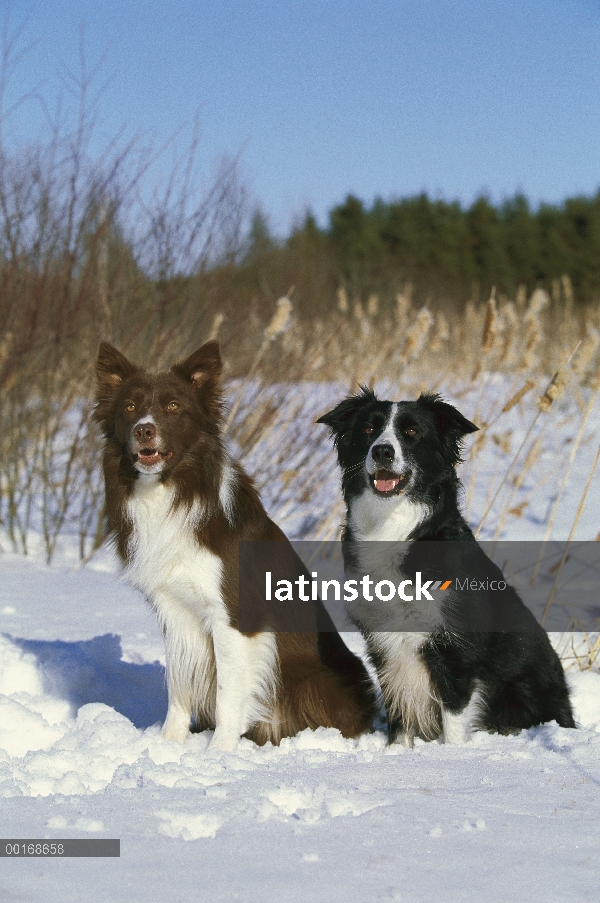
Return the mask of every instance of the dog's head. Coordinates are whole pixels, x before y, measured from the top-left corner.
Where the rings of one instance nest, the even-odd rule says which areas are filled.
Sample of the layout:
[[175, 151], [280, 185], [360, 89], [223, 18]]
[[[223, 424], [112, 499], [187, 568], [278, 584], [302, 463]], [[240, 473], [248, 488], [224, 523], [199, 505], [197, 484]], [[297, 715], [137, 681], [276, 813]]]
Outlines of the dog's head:
[[222, 365], [217, 342], [212, 341], [205, 344], [182, 362], [174, 364], [168, 372], [152, 374], [132, 363], [110, 344], [104, 341], [100, 344], [96, 365], [97, 392], [94, 416], [106, 439], [116, 442], [135, 470], [144, 474], [166, 474], [180, 462], [190, 450], [203, 442], [218, 441], [222, 417], [222, 404], [219, 382]]
[[339, 462], [343, 472], [343, 491], [359, 493], [368, 488], [379, 498], [393, 498], [404, 493], [422, 493], [432, 479], [438, 479], [449, 470], [453, 471], [460, 458], [462, 440], [465, 435], [478, 429], [452, 406], [442, 401], [438, 395], [421, 395], [417, 401], [380, 401], [372, 390], [362, 387], [359, 393], [345, 399], [332, 410], [317, 420], [329, 426], [337, 450]]

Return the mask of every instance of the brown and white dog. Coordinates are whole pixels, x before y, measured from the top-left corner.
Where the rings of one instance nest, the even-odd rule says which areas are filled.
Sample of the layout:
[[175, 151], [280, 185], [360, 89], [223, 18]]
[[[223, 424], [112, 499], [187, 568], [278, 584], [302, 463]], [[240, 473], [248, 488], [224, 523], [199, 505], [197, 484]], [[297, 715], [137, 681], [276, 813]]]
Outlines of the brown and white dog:
[[151, 374], [132, 363], [105, 341], [100, 345], [96, 367], [97, 401], [94, 416], [105, 437], [103, 461], [108, 532], [125, 567], [126, 578], [143, 592], [157, 615], [165, 639], [168, 710], [162, 736], [183, 743], [193, 722], [196, 729], [215, 728], [211, 746], [232, 750], [243, 734], [258, 743], [277, 742], [308, 727], [336, 727], [348, 738], [370, 730], [375, 709], [374, 692], [363, 663], [349, 651], [336, 632], [242, 633], [239, 628], [238, 550], [240, 541], [288, 541], [267, 515], [250, 478], [227, 453], [222, 437], [223, 404], [219, 380], [222, 366], [217, 342], [209, 342], [167, 372]]

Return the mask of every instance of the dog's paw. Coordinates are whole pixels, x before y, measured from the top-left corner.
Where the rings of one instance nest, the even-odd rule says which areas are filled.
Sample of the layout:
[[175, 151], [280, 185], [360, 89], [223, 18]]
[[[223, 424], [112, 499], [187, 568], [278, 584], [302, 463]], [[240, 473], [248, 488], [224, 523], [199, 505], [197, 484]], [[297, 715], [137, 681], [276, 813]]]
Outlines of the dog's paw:
[[414, 748], [414, 732], [401, 730], [391, 736], [388, 742], [388, 746], [400, 745], [406, 748]]
[[443, 742], [446, 744], [459, 745], [463, 745], [469, 741], [471, 734], [468, 720], [464, 713], [456, 714], [452, 714], [444, 709], [442, 714], [443, 726]]
[[217, 727], [208, 747], [229, 752], [235, 750], [238, 744], [239, 736], [230, 732]]
[[187, 728], [183, 729], [178, 729], [174, 727], [169, 727], [168, 729], [166, 725], [161, 732], [161, 737], [166, 740], [180, 743], [184, 743], [187, 738], [189, 732]]
[[168, 710], [166, 719], [161, 732], [163, 739], [180, 743], [184, 743], [188, 736], [190, 724], [190, 716], [188, 712], [176, 705], [171, 705]]

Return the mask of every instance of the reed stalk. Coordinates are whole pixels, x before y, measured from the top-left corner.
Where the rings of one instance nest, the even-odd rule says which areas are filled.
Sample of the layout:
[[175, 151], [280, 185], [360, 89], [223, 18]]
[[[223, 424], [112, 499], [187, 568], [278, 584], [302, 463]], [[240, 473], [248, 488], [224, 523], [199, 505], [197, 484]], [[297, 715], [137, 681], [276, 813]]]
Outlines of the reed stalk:
[[556, 496], [548, 522], [545, 534], [531, 579], [531, 586], [535, 583], [543, 557], [546, 545], [550, 538], [557, 514], [560, 502], [569, 479], [574, 461], [585, 431], [589, 417], [595, 405], [599, 391], [597, 389], [590, 397], [583, 413], [578, 433], [572, 446], [562, 480]]
[[264, 331], [262, 343], [257, 352], [226, 419], [223, 431], [224, 436], [228, 433], [242, 400], [244, 394], [255, 375], [266, 352], [272, 342], [289, 329], [291, 321], [292, 304], [289, 297], [294, 291], [293, 285], [286, 295], [279, 298], [277, 302], [277, 308], [271, 320]]
[[560, 563], [557, 570], [551, 592], [546, 604], [540, 623], [543, 626], [548, 613], [553, 603], [564, 565], [567, 559], [570, 545], [573, 539], [574, 534], [584, 509], [587, 496], [600, 456], [600, 445], [596, 453], [588, 478], [579, 503], [578, 507]]
[[568, 358], [565, 368], [557, 370], [547, 386], [543, 394], [538, 401], [538, 410], [519, 448], [510, 463], [491, 501], [487, 506], [475, 532], [475, 538], [479, 536], [483, 525], [505, 484], [507, 479], [527, 442], [538, 420], [542, 413], [548, 413], [553, 403], [563, 394], [567, 384], [567, 368], [579, 347], [580, 342]]

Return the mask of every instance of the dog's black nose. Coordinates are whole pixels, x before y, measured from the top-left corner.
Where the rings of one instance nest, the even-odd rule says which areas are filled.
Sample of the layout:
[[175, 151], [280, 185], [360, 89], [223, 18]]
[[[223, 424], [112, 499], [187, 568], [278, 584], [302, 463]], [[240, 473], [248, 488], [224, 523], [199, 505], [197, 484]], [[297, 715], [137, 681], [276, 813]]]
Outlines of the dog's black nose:
[[138, 424], [133, 433], [134, 439], [139, 443], [150, 441], [154, 440], [156, 435], [156, 428], [154, 424], [150, 422]]
[[388, 466], [393, 462], [395, 455], [395, 451], [392, 445], [388, 444], [380, 444], [372, 447], [371, 454], [374, 462], [382, 466]]

